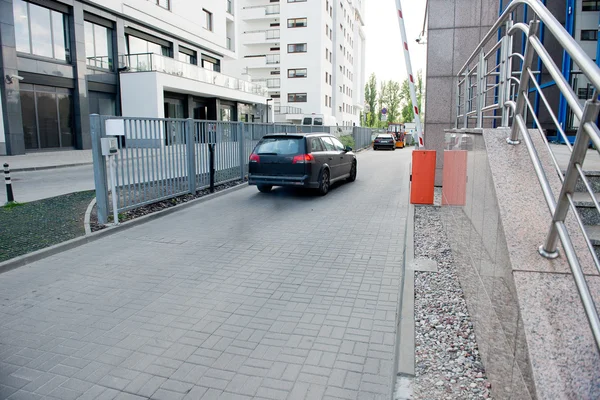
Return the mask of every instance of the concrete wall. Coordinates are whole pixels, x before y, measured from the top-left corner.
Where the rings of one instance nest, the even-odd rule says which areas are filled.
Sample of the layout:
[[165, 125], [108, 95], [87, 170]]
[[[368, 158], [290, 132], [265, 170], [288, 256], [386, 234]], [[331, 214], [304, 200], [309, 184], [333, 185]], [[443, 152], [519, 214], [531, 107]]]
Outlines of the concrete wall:
[[436, 180], [436, 185], [441, 185], [442, 176], [444, 136], [444, 129], [453, 128], [456, 114], [455, 85], [455, 76], [483, 37], [498, 18], [499, 0], [430, 0], [428, 8], [428, 39], [426, 78], [425, 111], [425, 148], [437, 151]]
[[[444, 185], [444, 194], [453, 193], [455, 199], [461, 197], [466, 200], [461, 204], [447, 205], [450, 196], [443, 195], [443, 209], [444, 224], [458, 271], [458, 275], [472, 319], [481, 357], [492, 385], [493, 399], [600, 399], [600, 358], [568, 264], [563, 255], [553, 261], [541, 257], [536, 251], [546, 237], [551, 218], [525, 145], [511, 146], [505, 143], [509, 130], [487, 130], [481, 135], [470, 135], [472, 146], [466, 147], [466, 157], [463, 162], [447, 162], [444, 166], [444, 176], [464, 185]], [[596, 305], [600, 299], [600, 279], [573, 215], [569, 214], [566, 223]], [[554, 193], [560, 193], [560, 184], [548, 152], [540, 152], [541, 161]], [[530, 131], [537, 149], [545, 146], [537, 133]], [[456, 196], [455, 186], [463, 189], [462, 196]]]

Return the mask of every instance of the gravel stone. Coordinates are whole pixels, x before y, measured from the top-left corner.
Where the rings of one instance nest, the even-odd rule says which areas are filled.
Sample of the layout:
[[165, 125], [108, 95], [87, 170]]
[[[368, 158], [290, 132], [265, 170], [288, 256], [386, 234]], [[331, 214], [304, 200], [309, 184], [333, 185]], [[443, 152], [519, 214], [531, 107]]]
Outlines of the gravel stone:
[[[491, 398], [491, 385], [487, 378], [479, 353], [476, 337], [457, 274], [452, 253], [442, 224], [439, 206], [416, 206], [415, 211], [415, 228], [414, 232], [415, 256], [434, 259], [438, 264], [438, 272], [415, 272], [415, 342], [416, 374], [413, 384], [413, 399], [472, 399]], [[439, 204], [440, 191], [436, 189], [436, 204]]]

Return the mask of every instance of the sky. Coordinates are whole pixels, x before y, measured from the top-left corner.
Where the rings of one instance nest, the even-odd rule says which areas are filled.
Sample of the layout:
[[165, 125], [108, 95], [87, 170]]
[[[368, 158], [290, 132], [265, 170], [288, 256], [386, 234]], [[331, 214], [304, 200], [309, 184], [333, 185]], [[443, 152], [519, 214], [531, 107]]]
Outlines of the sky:
[[[407, 78], [404, 56], [396, 8], [395, 0], [367, 0], [365, 5], [366, 61], [366, 79], [373, 73], [377, 75], [378, 87], [381, 80], [389, 80], [402, 81]], [[401, 0], [403, 15], [405, 19], [408, 43], [414, 75], [421, 68], [425, 73], [426, 55], [426, 45], [417, 44], [416, 40], [422, 31], [426, 0]]]

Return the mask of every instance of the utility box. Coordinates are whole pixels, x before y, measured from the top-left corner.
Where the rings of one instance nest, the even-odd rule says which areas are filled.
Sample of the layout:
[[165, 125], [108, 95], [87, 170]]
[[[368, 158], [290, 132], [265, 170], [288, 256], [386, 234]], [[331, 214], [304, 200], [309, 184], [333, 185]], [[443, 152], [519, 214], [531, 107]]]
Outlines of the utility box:
[[110, 137], [106, 138], [101, 138], [101, 147], [102, 155], [105, 156], [109, 156], [116, 155], [118, 152], [118, 141], [116, 137]]
[[432, 150], [414, 150], [412, 154], [412, 177], [410, 197], [411, 204], [433, 204], [434, 200], [435, 168], [436, 170], [436, 151]]

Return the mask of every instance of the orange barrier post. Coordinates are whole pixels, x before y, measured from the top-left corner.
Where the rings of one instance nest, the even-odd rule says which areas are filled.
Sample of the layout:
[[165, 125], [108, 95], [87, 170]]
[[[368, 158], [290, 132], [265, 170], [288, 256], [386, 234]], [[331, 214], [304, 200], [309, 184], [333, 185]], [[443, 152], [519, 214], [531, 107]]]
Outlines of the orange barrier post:
[[433, 204], [434, 200], [434, 187], [435, 179], [436, 157], [436, 151], [432, 150], [414, 150], [412, 154], [412, 178], [410, 198], [411, 204]]

